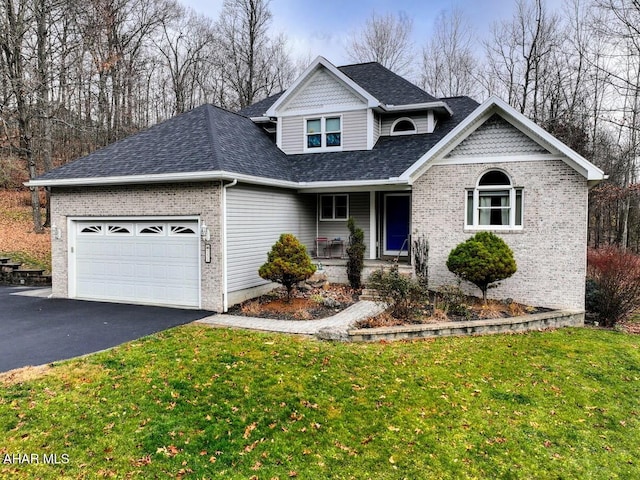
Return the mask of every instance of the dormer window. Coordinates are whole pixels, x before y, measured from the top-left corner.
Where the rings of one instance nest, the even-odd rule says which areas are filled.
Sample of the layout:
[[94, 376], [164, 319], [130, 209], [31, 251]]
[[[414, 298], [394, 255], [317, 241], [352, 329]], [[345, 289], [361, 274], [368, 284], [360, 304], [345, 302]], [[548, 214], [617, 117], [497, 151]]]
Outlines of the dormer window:
[[341, 117], [338, 116], [334, 117], [323, 117], [306, 119], [306, 139], [305, 150], [311, 150], [317, 149], [320, 150], [338, 150], [342, 147], [341, 138]]
[[396, 120], [393, 124], [391, 128], [391, 135], [406, 135], [413, 134], [417, 133], [417, 128], [413, 120], [409, 118], [401, 118]]

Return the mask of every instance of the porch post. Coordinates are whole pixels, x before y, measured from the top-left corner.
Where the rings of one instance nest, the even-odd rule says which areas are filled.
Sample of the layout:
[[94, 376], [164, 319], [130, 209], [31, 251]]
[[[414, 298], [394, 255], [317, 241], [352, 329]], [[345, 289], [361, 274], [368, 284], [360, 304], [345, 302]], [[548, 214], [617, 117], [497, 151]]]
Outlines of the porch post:
[[374, 260], [376, 259], [376, 246], [377, 240], [376, 217], [376, 211], [375, 204], [376, 192], [371, 190], [370, 195], [370, 229], [369, 259]]

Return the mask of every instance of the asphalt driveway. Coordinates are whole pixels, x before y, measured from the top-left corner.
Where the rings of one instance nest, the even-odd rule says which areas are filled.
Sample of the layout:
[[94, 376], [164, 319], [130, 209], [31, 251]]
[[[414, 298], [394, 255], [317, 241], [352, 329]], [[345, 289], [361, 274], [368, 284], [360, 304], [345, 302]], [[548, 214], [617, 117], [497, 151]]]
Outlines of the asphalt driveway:
[[34, 293], [36, 289], [30, 288], [0, 286], [0, 372], [30, 365], [40, 365], [98, 351], [157, 332], [211, 315], [211, 312], [136, 305], [129, 305], [62, 299], [50, 299], [39, 296], [16, 295], [16, 293]]

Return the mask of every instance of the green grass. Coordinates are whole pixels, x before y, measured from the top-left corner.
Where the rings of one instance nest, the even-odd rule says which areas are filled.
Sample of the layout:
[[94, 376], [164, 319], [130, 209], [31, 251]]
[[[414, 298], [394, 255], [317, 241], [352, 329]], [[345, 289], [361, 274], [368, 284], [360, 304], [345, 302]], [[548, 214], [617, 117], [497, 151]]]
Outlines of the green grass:
[[288, 336], [185, 326], [85, 358], [55, 365], [44, 377], [4, 387], [0, 402], [0, 456], [18, 453], [68, 455], [69, 463], [56, 465], [0, 464], [0, 476], [15, 478], [92, 478], [114, 476], [118, 478], [290, 478], [472, 478], [640, 478], [640, 337], [594, 329], [566, 329], [541, 333], [443, 339], [410, 343], [376, 344], [335, 344]]
[[0, 252], [0, 257], [6, 257], [10, 258], [12, 262], [20, 263], [23, 264], [24, 268], [33, 268], [42, 269], [47, 272], [51, 272], [51, 254], [49, 253], [42, 259], [38, 258], [30, 253], [23, 251], [13, 251], [11, 252]]

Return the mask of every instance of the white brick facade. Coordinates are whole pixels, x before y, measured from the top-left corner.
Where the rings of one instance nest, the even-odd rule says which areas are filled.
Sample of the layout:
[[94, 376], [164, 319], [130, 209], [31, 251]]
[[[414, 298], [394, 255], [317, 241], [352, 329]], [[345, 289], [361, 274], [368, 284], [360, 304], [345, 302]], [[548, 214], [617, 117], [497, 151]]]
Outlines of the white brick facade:
[[[412, 232], [414, 237], [425, 234], [430, 242], [429, 263], [430, 286], [456, 283], [456, 277], [447, 270], [446, 261], [449, 253], [456, 245], [472, 236], [476, 232], [465, 230], [465, 201], [466, 189], [473, 188], [482, 174], [491, 168], [498, 168], [508, 173], [516, 186], [523, 187], [523, 227], [520, 231], [496, 232], [513, 250], [518, 269], [517, 273], [502, 282], [498, 288], [489, 290], [489, 297], [510, 298], [529, 305], [583, 310], [586, 266], [586, 236], [588, 197], [587, 180], [561, 160], [546, 160], [493, 163], [434, 166], [414, 182], [412, 197]], [[468, 290], [476, 295], [480, 293], [472, 284]]]
[[204, 242], [201, 241], [201, 290], [202, 308], [215, 311], [223, 311], [223, 280], [222, 238], [223, 232], [221, 208], [222, 187], [216, 182], [212, 183], [154, 184], [139, 186], [86, 187], [76, 188], [53, 188], [51, 202], [52, 224], [61, 229], [60, 239], [52, 238], [52, 248], [53, 296], [58, 297], [68, 297], [68, 217], [118, 217], [122, 216], [147, 217], [197, 216], [201, 222], [207, 225], [211, 233], [210, 241], [212, 254], [211, 263], [205, 263], [204, 250]]

